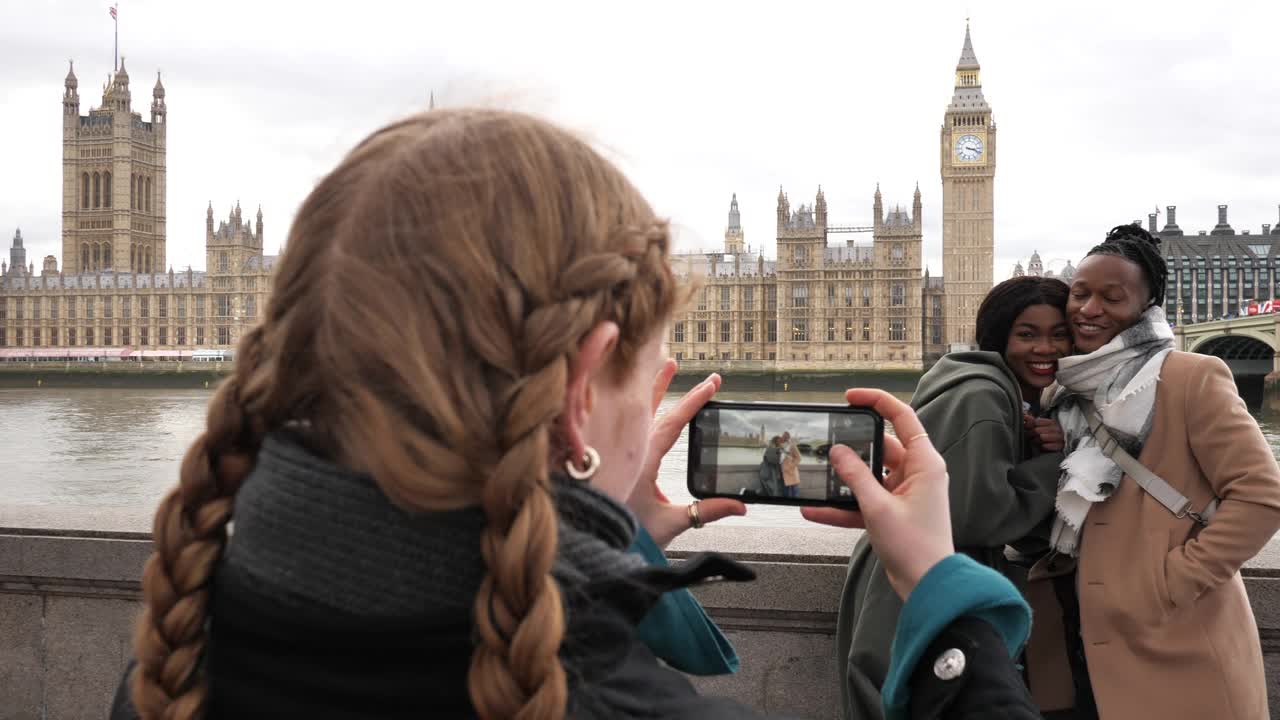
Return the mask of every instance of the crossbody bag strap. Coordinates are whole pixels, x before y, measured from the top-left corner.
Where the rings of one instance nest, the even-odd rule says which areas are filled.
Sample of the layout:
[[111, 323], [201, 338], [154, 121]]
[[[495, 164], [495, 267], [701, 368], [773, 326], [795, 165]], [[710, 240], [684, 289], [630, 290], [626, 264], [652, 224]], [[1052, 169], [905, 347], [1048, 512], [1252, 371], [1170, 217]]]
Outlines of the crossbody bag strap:
[[1124, 449], [1106, 427], [1091, 400], [1080, 398], [1079, 402], [1086, 416], [1089, 427], [1103, 454], [1114, 462], [1144, 490], [1178, 518], [1189, 517], [1199, 524], [1206, 526], [1218, 508], [1219, 500], [1215, 497], [1202, 512], [1191, 511], [1191, 501], [1180, 493], [1163, 479], [1149, 470]]

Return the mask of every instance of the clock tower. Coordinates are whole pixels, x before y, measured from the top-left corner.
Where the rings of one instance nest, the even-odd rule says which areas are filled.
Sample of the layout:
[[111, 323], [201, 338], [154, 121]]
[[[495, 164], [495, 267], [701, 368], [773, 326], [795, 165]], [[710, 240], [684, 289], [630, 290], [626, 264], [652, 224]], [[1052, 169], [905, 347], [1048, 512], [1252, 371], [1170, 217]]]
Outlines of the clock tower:
[[996, 129], [991, 110], [982, 93], [979, 65], [967, 26], [963, 49], [956, 71], [953, 97], [945, 113], [940, 135], [941, 173], [943, 189], [943, 276], [946, 308], [945, 341], [952, 349], [975, 344], [975, 318], [980, 304], [993, 285], [994, 249], [994, 179], [996, 164]]

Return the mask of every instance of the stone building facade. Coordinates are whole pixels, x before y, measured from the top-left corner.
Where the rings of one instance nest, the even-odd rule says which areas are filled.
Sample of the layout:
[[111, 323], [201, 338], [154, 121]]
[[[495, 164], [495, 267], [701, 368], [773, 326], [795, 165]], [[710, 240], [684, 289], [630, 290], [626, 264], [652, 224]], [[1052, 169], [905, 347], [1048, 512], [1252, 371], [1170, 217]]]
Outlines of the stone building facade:
[[1280, 225], [1262, 224], [1260, 232], [1233, 228], [1228, 221], [1228, 205], [1218, 205], [1217, 223], [1211, 230], [1188, 236], [1177, 224], [1177, 206], [1166, 207], [1165, 226], [1158, 228], [1157, 213], [1148, 214], [1148, 229], [1162, 240], [1161, 249], [1169, 270], [1165, 306], [1168, 318], [1176, 323], [1193, 323], [1241, 315], [1251, 300], [1262, 301], [1280, 298]]
[[[873, 199], [874, 226], [868, 229], [831, 226], [825, 195], [819, 187], [814, 203], [791, 207], [788, 195], [780, 189], [777, 201], [777, 259], [746, 253], [736, 194], [731, 202], [723, 252], [676, 255], [672, 260], [678, 274], [702, 277], [703, 284], [687, 311], [674, 322], [669, 340], [670, 352], [689, 368], [796, 370], [847, 369], [921, 369], [928, 351], [936, 355], [939, 349], [926, 347], [942, 328], [931, 331], [931, 319], [941, 317], [940, 293], [934, 291], [926, 306], [925, 279], [922, 275], [922, 206], [917, 187], [910, 212], [899, 206], [886, 211], [878, 186]], [[866, 230], [873, 232], [872, 243], [828, 244], [829, 235]]]
[[63, 102], [62, 266], [53, 255], [45, 258], [39, 275], [28, 261], [20, 230], [15, 234], [8, 263], [0, 264], [0, 349], [32, 350], [28, 355], [55, 357], [114, 357], [125, 351], [138, 356], [171, 354], [175, 351], [234, 346], [243, 330], [255, 323], [264, 307], [275, 257], [264, 255], [262, 209], [253, 227], [244, 221], [239, 203], [216, 229], [211, 205], [206, 216], [206, 271], [166, 269], [166, 135], [168, 119], [164, 88], [157, 74], [149, 122], [132, 109], [128, 74], [123, 61], [104, 89], [101, 105], [81, 116], [77, 79], [73, 68], [65, 78]]

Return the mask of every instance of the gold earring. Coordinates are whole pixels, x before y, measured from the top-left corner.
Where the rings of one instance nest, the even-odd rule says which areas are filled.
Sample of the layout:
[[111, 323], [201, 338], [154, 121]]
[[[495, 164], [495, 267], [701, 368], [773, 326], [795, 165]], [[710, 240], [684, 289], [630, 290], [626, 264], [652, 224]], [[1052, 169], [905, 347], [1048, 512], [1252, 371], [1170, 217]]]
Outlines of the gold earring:
[[580, 481], [585, 481], [590, 479], [598, 470], [601, 462], [598, 452], [591, 446], [586, 446], [584, 455], [582, 459], [585, 464], [583, 469], [576, 468], [572, 460], [568, 458], [565, 462], [566, 471], [571, 477]]

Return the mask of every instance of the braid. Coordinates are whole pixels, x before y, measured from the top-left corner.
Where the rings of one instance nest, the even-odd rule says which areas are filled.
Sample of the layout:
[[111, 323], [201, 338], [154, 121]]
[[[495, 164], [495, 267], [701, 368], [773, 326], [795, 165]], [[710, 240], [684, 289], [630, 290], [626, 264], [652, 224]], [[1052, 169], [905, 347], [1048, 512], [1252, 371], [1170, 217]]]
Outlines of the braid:
[[975, 325], [975, 338], [980, 350], [999, 353], [1002, 357], [1007, 348], [1010, 333], [1016, 319], [1026, 308], [1036, 305], [1049, 305], [1065, 311], [1068, 298], [1068, 286], [1059, 279], [1033, 276], [1024, 276], [1006, 280], [992, 288], [982, 302], [977, 313]]
[[181, 466], [179, 484], [162, 499], [156, 512], [153, 530], [154, 551], [143, 568], [144, 611], [135, 631], [134, 642], [137, 664], [131, 679], [131, 699], [142, 720], [195, 718], [201, 715], [208, 690], [198, 670], [206, 642], [208, 583], [225, 544], [235, 494], [252, 467], [262, 436], [262, 426], [245, 409], [247, 398], [244, 389], [255, 383], [249, 379], [259, 355], [262, 328], [254, 328], [243, 337], [235, 375], [221, 382], [210, 403], [206, 429], [188, 449]]
[[1150, 295], [1148, 306], [1162, 306], [1165, 298], [1168, 270], [1167, 265], [1159, 250], [1161, 240], [1136, 223], [1114, 227], [1108, 233], [1104, 242], [1093, 247], [1086, 255], [1108, 255], [1121, 257], [1138, 265], [1147, 283]]

